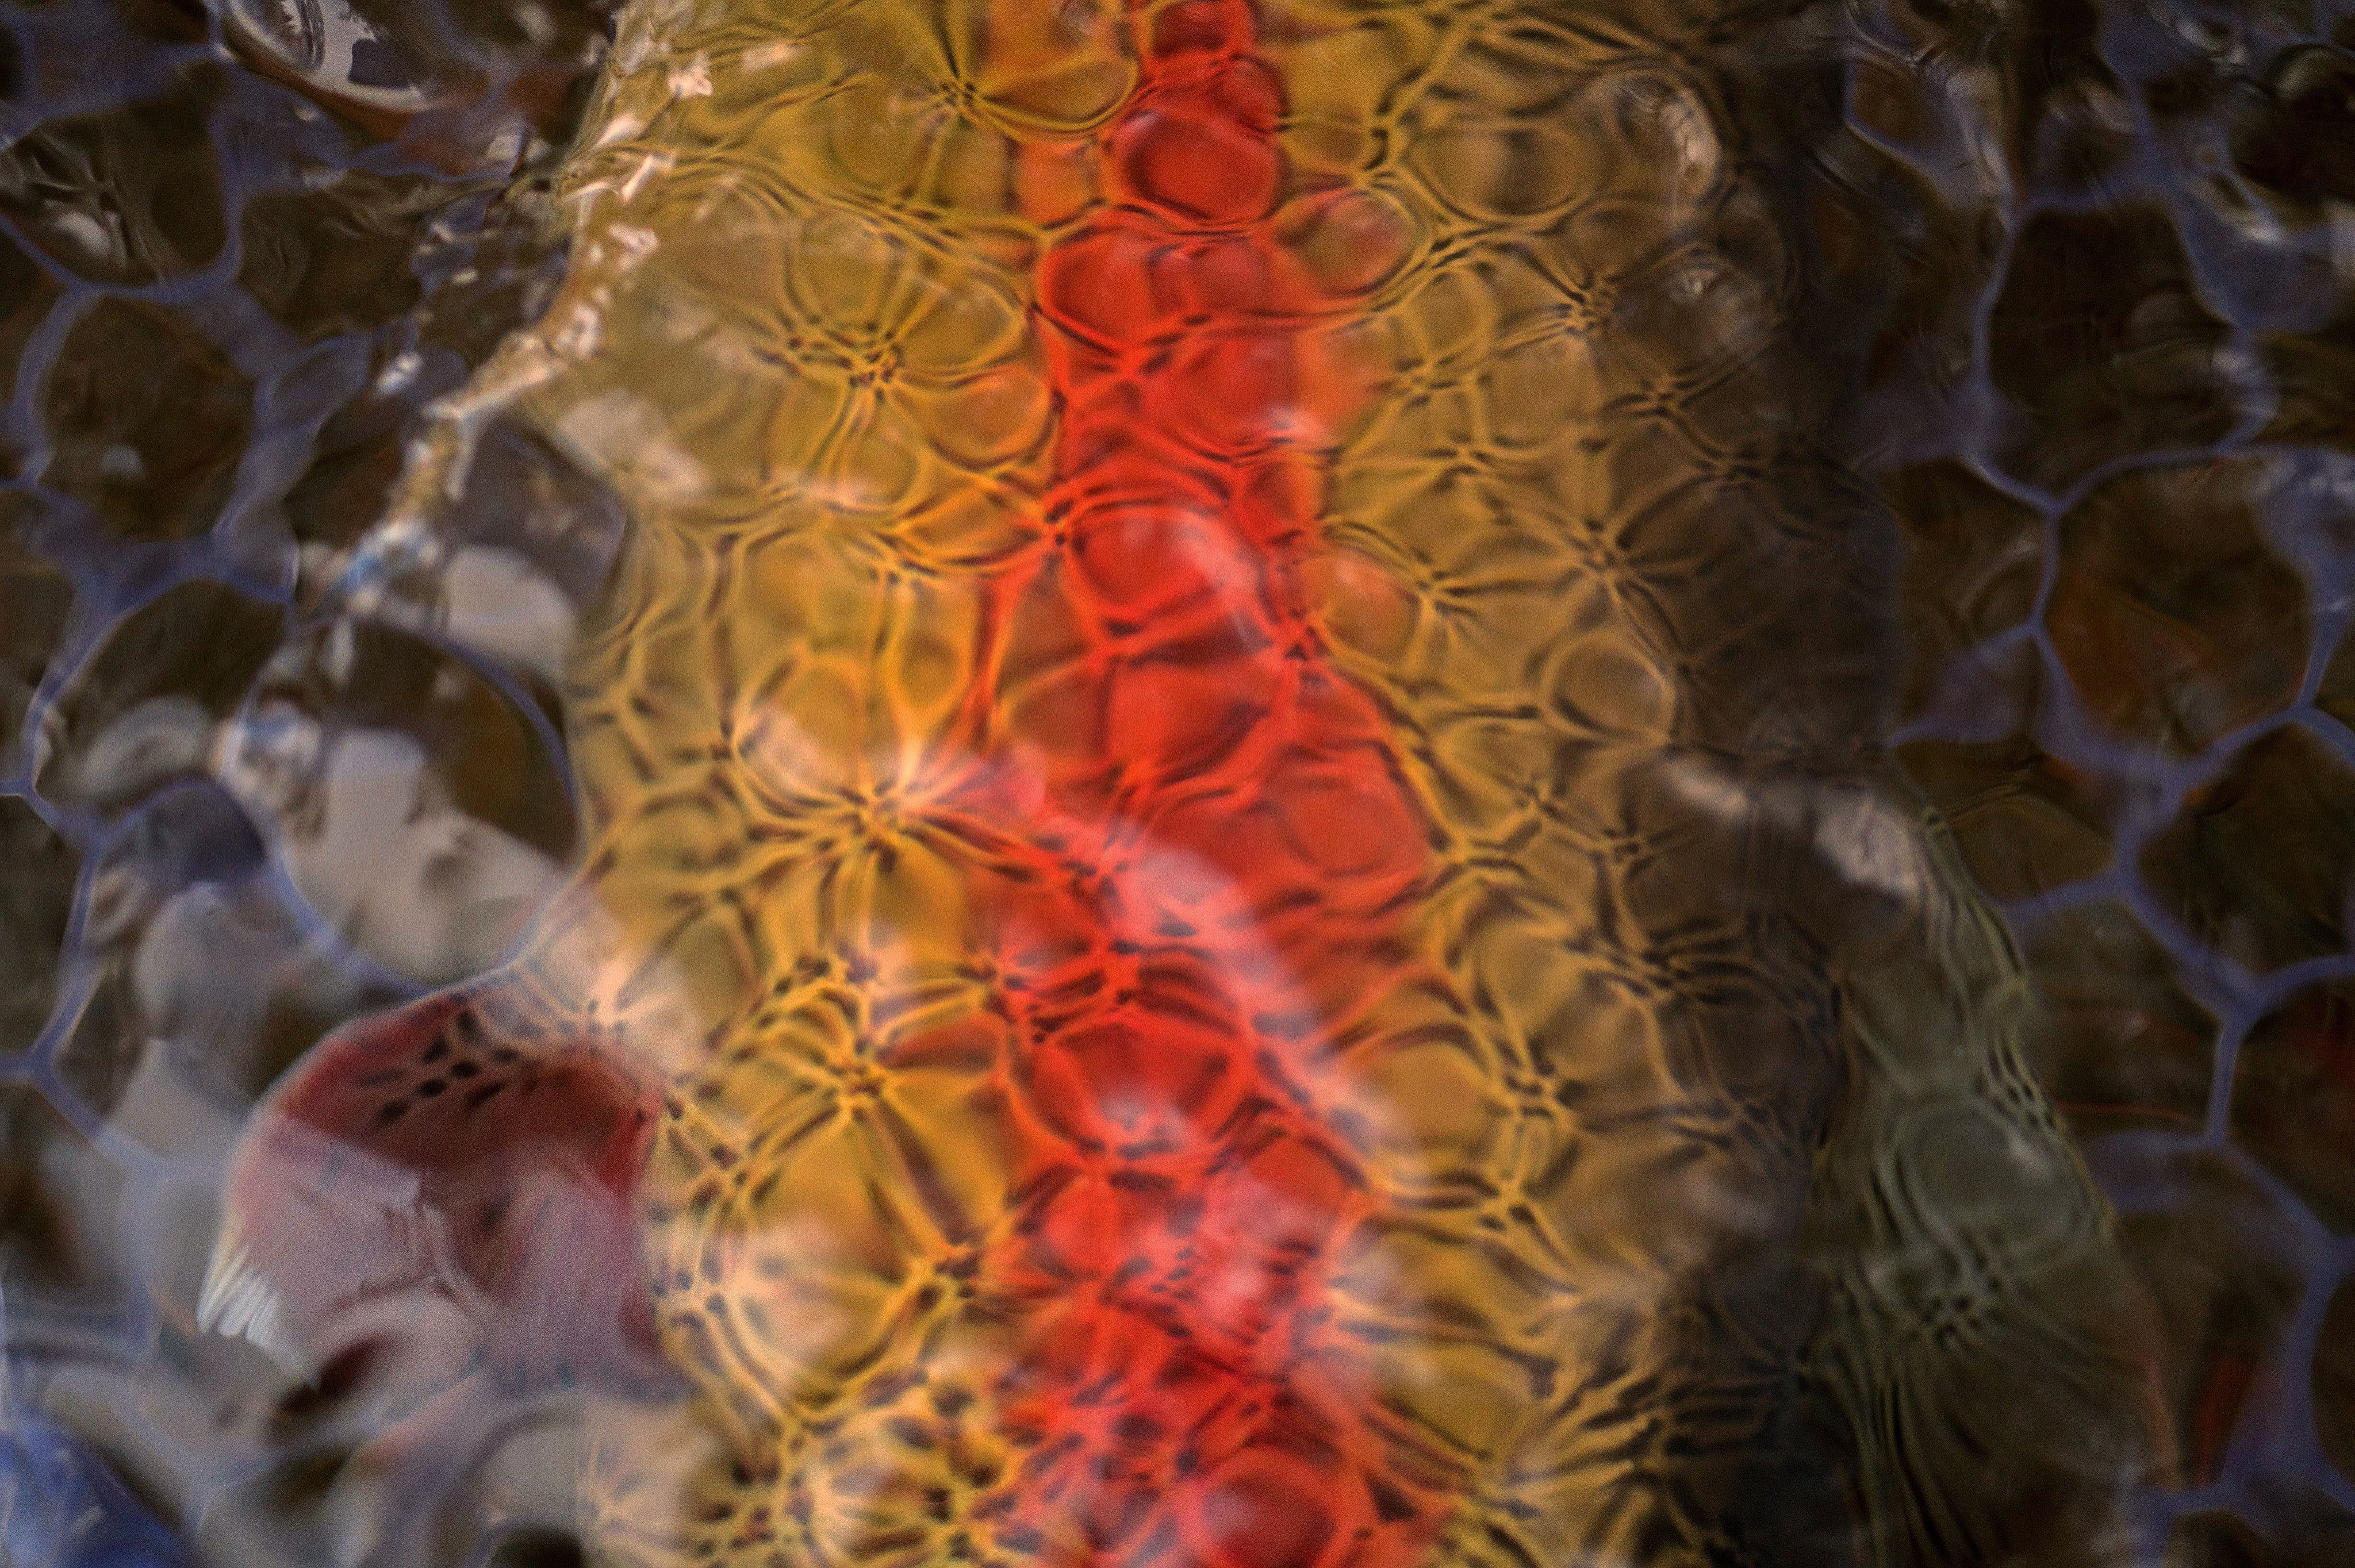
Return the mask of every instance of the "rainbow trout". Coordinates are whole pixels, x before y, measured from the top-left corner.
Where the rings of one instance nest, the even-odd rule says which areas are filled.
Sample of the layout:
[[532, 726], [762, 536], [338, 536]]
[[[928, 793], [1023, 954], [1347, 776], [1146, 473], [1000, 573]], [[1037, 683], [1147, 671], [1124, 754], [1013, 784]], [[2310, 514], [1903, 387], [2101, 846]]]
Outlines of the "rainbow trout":
[[[460, 1304], [478, 1342], [457, 1383], [591, 1393], [583, 1527], [597, 1560], [627, 1564], [1575, 1565], [2125, 1563], [2137, 1551], [2125, 1499], [2158, 1461], [2134, 1303], [2104, 1209], [2016, 1050], [2028, 994], [2009, 938], [1879, 747], [1895, 677], [1894, 528], [1836, 447], [1844, 366], [1817, 345], [1806, 82], [1827, 58], [1825, 15], [1785, 5], [1344, 5], [1335, 0], [643, 0], [630, 9], [558, 194], [572, 248], [561, 299], [440, 413], [390, 513], [331, 587], [343, 614], [402, 620], [561, 677], [587, 836], [579, 868], [509, 968], [329, 1038], [279, 1085], [240, 1150], [207, 1319], [314, 1366], [422, 1294]], [[500, 621], [445, 519], [479, 440], [502, 421], [537, 431], [608, 484], [631, 518], [620, 567], [583, 620]]]

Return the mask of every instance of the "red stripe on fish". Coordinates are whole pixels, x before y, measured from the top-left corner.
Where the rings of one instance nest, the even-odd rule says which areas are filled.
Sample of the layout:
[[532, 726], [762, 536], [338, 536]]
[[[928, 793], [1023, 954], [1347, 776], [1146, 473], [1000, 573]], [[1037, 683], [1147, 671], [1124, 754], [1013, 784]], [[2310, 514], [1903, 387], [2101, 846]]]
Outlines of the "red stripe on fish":
[[[1261, 1568], [1406, 1563], [1429, 1542], [1443, 1503], [1401, 1467], [1401, 1434], [1383, 1418], [1363, 1342], [1337, 1329], [1333, 1273], [1365, 1261], [1354, 1229], [1376, 1206], [1345, 1135], [1359, 1108], [1329, 1059], [1354, 1014], [1410, 972], [1397, 916], [1428, 876], [1427, 828], [1393, 765], [1382, 714], [1325, 662], [1300, 577], [1316, 536], [1321, 438], [1349, 415], [1348, 378], [1323, 361], [1311, 328], [1336, 317], [1276, 238], [1281, 85], [1258, 56], [1251, 5], [1205, 0], [1139, 16], [1140, 81], [1103, 139], [1113, 201], [1042, 259], [1039, 289], [1063, 420], [1044, 518], [1054, 546], [999, 583], [996, 689], [1009, 715], [989, 747], [1014, 756], [1051, 806], [1007, 832], [1028, 888], [1076, 887], [1107, 982], [1079, 1001], [1019, 991], [1007, 1001], [1014, 1073], [1046, 1125], [1029, 1143], [1030, 1200], [1005, 1256], [983, 1268], [1032, 1304], [1027, 1350], [1005, 1380], [1007, 1420], [1032, 1447], [998, 1539], [1058, 1563], [1200, 1563]], [[977, 832], [1019, 808], [972, 801]]]

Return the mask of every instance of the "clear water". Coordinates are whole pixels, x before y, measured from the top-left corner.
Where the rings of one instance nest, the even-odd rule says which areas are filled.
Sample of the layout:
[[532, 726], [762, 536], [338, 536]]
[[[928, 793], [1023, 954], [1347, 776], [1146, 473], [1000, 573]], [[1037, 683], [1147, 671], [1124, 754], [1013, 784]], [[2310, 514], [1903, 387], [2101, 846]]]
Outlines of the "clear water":
[[1039, 0], [642, 0], [621, 9], [139, 4], [9, 7], [0, 203], [9, 355], [0, 906], [0, 1287], [8, 1333], [0, 1556], [29, 1563], [1537, 1564], [2324, 1564], [2355, 1553], [2354, 662], [2348, 655], [2351, 101], [2338, 16], [2301, 7]]

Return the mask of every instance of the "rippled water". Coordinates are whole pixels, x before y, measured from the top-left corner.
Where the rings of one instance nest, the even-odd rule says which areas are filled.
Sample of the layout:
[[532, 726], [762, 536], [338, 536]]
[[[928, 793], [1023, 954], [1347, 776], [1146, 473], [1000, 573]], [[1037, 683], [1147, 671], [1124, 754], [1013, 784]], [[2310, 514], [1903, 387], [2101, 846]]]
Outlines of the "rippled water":
[[0, 1562], [16, 1564], [2318, 1564], [2355, 1559], [2355, 656], [2350, 656], [2355, 63], [2316, 7], [1370, 0], [633, 0], [623, 6], [64, 0], [0, 8], [0, 292], [15, 380], [0, 543]]

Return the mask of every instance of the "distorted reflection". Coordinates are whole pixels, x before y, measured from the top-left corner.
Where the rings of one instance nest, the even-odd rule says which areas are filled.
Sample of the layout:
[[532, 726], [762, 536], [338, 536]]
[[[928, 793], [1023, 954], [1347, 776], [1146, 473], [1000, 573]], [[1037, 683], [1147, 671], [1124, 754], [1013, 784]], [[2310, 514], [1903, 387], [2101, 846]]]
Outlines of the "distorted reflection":
[[2284, 6], [1341, 3], [1337, 0], [31, 0], [0, 7], [0, 347], [15, 368], [0, 524], [0, 1565], [1042, 1564], [1097, 1568], [2266, 1566], [2338, 1562], [2355, 1542], [2355, 786], [2347, 463], [2350, 19]]

